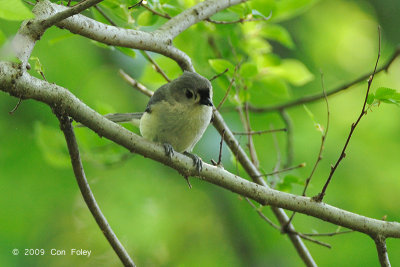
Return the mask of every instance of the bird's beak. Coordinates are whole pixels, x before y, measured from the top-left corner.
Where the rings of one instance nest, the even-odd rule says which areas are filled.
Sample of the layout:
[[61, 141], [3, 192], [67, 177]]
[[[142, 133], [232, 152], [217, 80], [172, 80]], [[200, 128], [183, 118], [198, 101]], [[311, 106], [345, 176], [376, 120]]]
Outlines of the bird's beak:
[[208, 97], [202, 97], [199, 102], [199, 103], [203, 105], [210, 106], [212, 107], [213, 105], [212, 100]]

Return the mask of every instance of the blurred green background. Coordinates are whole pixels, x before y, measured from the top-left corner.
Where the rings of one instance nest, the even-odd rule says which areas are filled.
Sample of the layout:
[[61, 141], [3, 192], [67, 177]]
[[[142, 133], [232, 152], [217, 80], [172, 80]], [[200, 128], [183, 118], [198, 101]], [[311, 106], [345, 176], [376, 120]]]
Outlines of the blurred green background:
[[[236, 82], [221, 112], [233, 131], [244, 131], [239, 116], [232, 108], [246, 100], [257, 107], [281, 103], [307, 95], [321, 92], [320, 69], [323, 73], [327, 90], [353, 80], [372, 70], [377, 56], [378, 24], [382, 27], [382, 55], [380, 64], [385, 64], [400, 42], [399, 25], [400, 2], [396, 0], [368, 1], [327, 0], [323, 1], [255, 0], [212, 17], [217, 20], [234, 20], [253, 12], [255, 17], [273, 15], [270, 21], [227, 25], [218, 25], [202, 22], [182, 33], [173, 43], [192, 57], [197, 72], [211, 79], [220, 68], [243, 61], [240, 81]], [[191, 178], [192, 190], [178, 173], [156, 162], [131, 153], [83, 128], [77, 128], [76, 132], [89, 182], [96, 198], [110, 224], [138, 266], [303, 266], [289, 239], [262, 221], [254, 210], [239, 196], [210, 184]], [[46, 105], [30, 100], [24, 101], [13, 115], [8, 114], [19, 100], [0, 92], [0, 266], [121, 266], [120, 262], [97, 226], [81, 197], [70, 164], [64, 139], [58, 128], [58, 121]], [[53, 27], [38, 42], [32, 55], [39, 59], [47, 80], [67, 88], [99, 113], [143, 111], [148, 99], [128, 86], [117, 73], [120, 68], [154, 90], [165, 82], [138, 52], [104, 47], [84, 38]], [[399, 204], [400, 174], [400, 109], [395, 105], [381, 104], [370, 111], [359, 124], [347, 150], [347, 155], [339, 167], [327, 192], [326, 202], [337, 207], [377, 219], [387, 216], [388, 221], [400, 221]], [[331, 122], [322, 161], [314, 176], [308, 195], [312, 196], [319, 192], [343, 146], [351, 125], [359, 115], [366, 88], [365, 82], [329, 98]], [[288, 110], [294, 129], [294, 165], [305, 162], [306, 167], [282, 174], [277, 188], [301, 195], [304, 181], [311, 171], [319, 150], [321, 135], [302, 105]], [[318, 238], [332, 245], [331, 249], [304, 241], [319, 266], [379, 266], [373, 240], [362, 233]], [[128, 12], [126, 7], [133, 2], [109, 0], [101, 6], [120, 26], [151, 31], [166, 21], [147, 13], [143, 7]], [[286, 133], [277, 133], [278, 154], [271, 135], [254, 136], [254, 141], [262, 171], [273, 171], [280, 153], [282, 169], [286, 158]], [[218, 158], [219, 135], [211, 125], [195, 149], [205, 162]], [[334, 232], [337, 226], [303, 215], [296, 215], [294, 226], [301, 232]], [[400, 88], [400, 60], [395, 60], [388, 73], [379, 73], [373, 82], [372, 91], [379, 87]], [[277, 113], [249, 114], [253, 130], [285, 127]], [[197, 1], [150, 1], [154, 8], [173, 15]], [[5, 46], [17, 31], [21, 22], [0, 19], [0, 43]], [[221, 101], [233, 72], [232, 67], [229, 73], [213, 82], [215, 105]], [[306, 104], [319, 124], [326, 126], [326, 109], [324, 101]], [[151, 54], [171, 78], [177, 77], [181, 72], [172, 60]], [[73, 248], [91, 250], [91, 256], [51, 256], [48, 252], [53, 248], [68, 251]], [[387, 241], [392, 266], [400, 265], [400, 239]], [[236, 168], [229, 150], [223, 147], [223, 165], [231, 172], [247, 177], [243, 170]], [[15, 247], [24, 253], [24, 248], [45, 249], [47, 254], [43, 256], [13, 256], [11, 252]], [[35, 70], [38, 61], [33, 58], [31, 74], [40, 77]], [[95, 11], [87, 11], [86, 15], [105, 20]], [[263, 212], [275, 221], [268, 207]], [[241, 137], [240, 141], [246, 148], [247, 138]], [[139, 131], [128, 125], [129, 130]]]

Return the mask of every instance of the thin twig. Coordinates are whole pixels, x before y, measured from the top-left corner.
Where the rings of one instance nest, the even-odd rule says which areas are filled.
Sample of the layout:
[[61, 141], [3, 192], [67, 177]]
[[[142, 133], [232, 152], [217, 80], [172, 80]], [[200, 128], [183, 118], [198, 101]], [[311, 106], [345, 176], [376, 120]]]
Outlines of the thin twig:
[[154, 60], [149, 54], [149, 53], [143, 50], [141, 50], [142, 55], [151, 63], [156, 71], [157, 72], [162, 75], [164, 79], [168, 82], [171, 82], [171, 80], [161, 68]]
[[207, 40], [209, 45], [213, 51], [216, 56], [216, 58], [222, 58], [222, 55], [216, 44], [214, 36], [210, 36], [212, 35], [208, 36], [208, 40]]
[[113, 26], [117, 26], [117, 25], [103, 10], [97, 5], [94, 6], [94, 7], [108, 22]]
[[217, 165], [219, 166], [221, 164], [222, 158], [222, 150], [223, 142], [225, 131], [223, 131], [221, 137], [221, 139], [219, 149], [219, 155]]
[[322, 237], [323, 236], [329, 236], [329, 237], [337, 235], [346, 234], [354, 232], [354, 230], [348, 230], [346, 231], [326, 233], [303, 233], [303, 235], [308, 236]]
[[[245, 108], [240, 107], [237, 109], [243, 126], [246, 132], [252, 132], [248, 114], [248, 109], [246, 108], [248, 103], [246, 102], [244, 107]], [[254, 166], [258, 169], [259, 165], [259, 162], [255, 150], [253, 142], [252, 135], [248, 135], [248, 143], [247, 145], [249, 149], [250, 154], [250, 158]], [[244, 112], [243, 111], [244, 108]]]
[[221, 138], [219, 146], [219, 151], [218, 162], [215, 162], [212, 158], [211, 161], [214, 166], [221, 166], [222, 156], [222, 150], [224, 137], [225, 131], [223, 131], [221, 135]]
[[145, 87], [144, 85], [138, 82], [126, 73], [121, 69], [119, 71], [120, 76], [130, 85], [138, 90], [142, 93], [150, 97], [153, 95], [153, 92]]
[[[281, 227], [280, 227], [274, 223], [267, 217], [264, 215], [262, 211], [258, 208], [246, 197], [246, 201], [248, 202], [261, 218], [271, 226], [276, 229], [280, 231], [281, 229]], [[309, 237], [301, 233], [294, 231], [293, 230], [292, 234], [295, 234], [299, 236], [303, 239], [323, 246], [330, 248], [332, 247], [328, 244], [324, 242], [319, 241]]]
[[[263, 112], [268, 112], [277, 111], [293, 107], [307, 103], [316, 101], [324, 98], [324, 94], [315, 94], [317, 95], [306, 96], [286, 103], [273, 106], [261, 107], [257, 107], [250, 105], [249, 107], [249, 111], [258, 113]], [[333, 95], [337, 93], [347, 89], [357, 84], [366, 80], [373, 74], [367, 73], [352, 81], [338, 87], [327, 92], [326, 93], [327, 96]], [[387, 72], [392, 64], [400, 55], [400, 45], [390, 58], [385, 65], [376, 70], [375, 74], [379, 73], [383, 71]]]
[[235, 80], [235, 79], [233, 76], [232, 78], [229, 85], [227, 90], [223, 98], [219, 104], [218, 105], [216, 109], [219, 110], [226, 100], [229, 93]]
[[[250, 155], [252, 159], [254, 165], [258, 168], [259, 166], [259, 162], [258, 158], [254, 144], [252, 135], [248, 135], [249, 147], [250, 151]], [[247, 132], [252, 132], [250, 121], [249, 113], [248, 108], [248, 102], [246, 102], [245, 105], [245, 112], [246, 118]]]
[[148, 5], [143, 5], [142, 3], [141, 7], [142, 6], [151, 12], [155, 15], [162, 17], [166, 19], [170, 19], [172, 18], [169, 14], [165, 13], [161, 13], [155, 10], [150, 8]]
[[[279, 145], [279, 143], [277, 137], [275, 133], [272, 133], [272, 137], [277, 156], [277, 159], [274, 167], [273, 172], [277, 172], [281, 167], [281, 163], [282, 159], [281, 151]], [[270, 179], [270, 187], [274, 189], [279, 181], [281, 180], [278, 172], [275, 174], [274, 175], [275, 179]], [[272, 125], [269, 127], [272, 128]]]
[[41, 21], [41, 26], [45, 28], [45, 29], [51, 26], [56, 24], [61, 21], [67, 18], [80, 13], [85, 10], [103, 1], [104, 0], [85, 0], [87, 1], [82, 1], [72, 7], [60, 12], [56, 13], [45, 20]]
[[259, 131], [243, 132], [231, 132], [235, 135], [259, 135], [267, 133], [281, 132], [285, 132], [288, 130], [285, 128], [279, 128], [281, 129], [277, 129], [263, 130]]
[[[302, 194], [302, 196], [306, 196], [306, 192], [312, 178], [316, 170], [319, 163], [322, 159], [322, 153], [324, 149], [324, 146], [326, 138], [329, 128], [330, 117], [330, 113], [329, 104], [324, 84], [323, 74], [321, 71], [321, 84], [324, 96], [325, 96], [326, 107], [327, 111], [327, 118], [326, 127], [325, 131], [322, 132], [320, 148], [319, 151], [318, 156], [311, 172], [308, 178], [306, 179], [304, 188]], [[297, 212], [293, 212], [290, 218], [288, 223], [292, 222], [293, 219]]]
[[[164, 71], [161, 68], [154, 60], [149, 54], [149, 53], [143, 50], [140, 50], [140, 52], [153, 66], [156, 71], [163, 76], [164, 79], [168, 82], [170, 82], [171, 81]], [[112, 25], [114, 26], [118, 26], [115, 22], [96, 5], [95, 6], [96, 10], [98, 10], [101, 15]], [[128, 9], [132, 8], [138, 5], [147, 6], [142, 4], [143, 1], [141, 1], [139, 2], [133, 6], [129, 7]]]
[[379, 26], [378, 28], [378, 54], [373, 73], [372, 74], [368, 80], [368, 84], [362, 109], [360, 114], [356, 122], [351, 125], [351, 129], [344, 146], [340, 155], [334, 166], [331, 167], [331, 170], [328, 178], [322, 190], [317, 196], [313, 197], [314, 200], [318, 201], [322, 201], [325, 195], [326, 191], [327, 188], [338, 166], [343, 159], [346, 155], [346, 150], [350, 140], [354, 131], [361, 119], [366, 113], [365, 107], [366, 107], [367, 100], [368, 96], [371, 86], [373, 80], [376, 72], [381, 53], [381, 31]]
[[246, 197], [245, 199], [259, 215], [261, 218], [274, 228], [278, 230], [280, 230], [280, 227], [274, 223], [267, 217], [263, 214], [261, 210], [258, 208]]
[[81, 193], [89, 209], [101, 230], [116, 253], [120, 259], [124, 266], [136, 266], [114, 233], [107, 220], [102, 213], [100, 208], [97, 203], [86, 178], [81, 160], [78, 146], [71, 122], [69, 117], [55, 110], [56, 115], [60, 122], [60, 127], [64, 134], [67, 144], [74, 173]]
[[45, 76], [43, 71], [39, 71], [39, 72], [44, 80], [47, 81], [46, 77]]
[[[70, 6], [72, 0], [69, 0], [67, 4], [67, 6]], [[37, 0], [37, 1], [38, 1], [39, 0]]]
[[29, 1], [25, 0], [23, 1], [29, 5], [36, 6], [34, 5], [36, 4]]
[[262, 177], [275, 175], [281, 173], [293, 170], [299, 168], [305, 167], [306, 165], [305, 163], [301, 163], [301, 164], [283, 169], [274, 171], [270, 173], [266, 173], [264, 174], [258, 175], [258, 177]]
[[143, 5], [142, 4], [143, 0], [140, 0], [139, 2], [127, 8], [130, 9], [135, 8], [135, 7]]
[[210, 18], [206, 19], [205, 20], [211, 23], [218, 24], [232, 24], [248, 22], [262, 21], [266, 21], [270, 19], [272, 14], [265, 18], [241, 18], [237, 20], [231, 21], [218, 21]]
[[210, 82], [221, 76], [230, 70], [228, 69], [227, 67], [224, 71], [214, 76], [210, 79], [209, 80]]
[[283, 120], [285, 124], [285, 126], [287, 130], [287, 137], [286, 150], [287, 152], [286, 161], [284, 165], [284, 167], [288, 167], [288, 166], [292, 165], [293, 160], [294, 156], [293, 136], [293, 123], [289, 115], [285, 109], [281, 109], [280, 112], [281, 117]]
[[20, 105], [22, 101], [22, 98], [19, 98], [19, 100], [15, 107], [10, 111], [9, 112], [10, 116], [11, 115], [17, 110]]
[[328, 133], [330, 121], [330, 111], [329, 104], [324, 84], [323, 74], [321, 71], [321, 84], [326, 104], [327, 116], [326, 127], [325, 131], [323, 131], [321, 139], [321, 143], [317, 159], [311, 172], [309, 176], [306, 180], [304, 189], [302, 195], [306, 197], [306, 191], [312, 178], [319, 163], [322, 159], [322, 153], [324, 149], [324, 146], [326, 138]]

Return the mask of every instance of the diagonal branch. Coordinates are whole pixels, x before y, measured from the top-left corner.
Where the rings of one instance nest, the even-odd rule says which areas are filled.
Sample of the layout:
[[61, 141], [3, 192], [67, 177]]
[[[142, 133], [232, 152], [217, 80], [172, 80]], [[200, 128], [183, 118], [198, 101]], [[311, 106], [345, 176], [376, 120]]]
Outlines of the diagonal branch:
[[167, 35], [172, 39], [188, 28], [192, 25], [210, 17], [216, 13], [225, 9], [231, 6], [246, 2], [248, 0], [207, 0], [196, 5], [190, 8], [176, 16], [173, 17], [164, 24], [158, 31], [160, 31]]
[[[308, 96], [298, 99], [282, 104], [273, 106], [261, 107], [249, 106], [249, 110], [256, 113], [265, 112], [271, 112], [289, 108], [293, 107], [307, 103], [316, 101], [324, 98], [325, 97], [323, 93], [319, 94]], [[361, 82], [368, 80], [372, 73], [367, 73], [352, 81], [342, 85], [336, 88], [326, 92], [326, 95], [329, 96], [333, 95], [349, 88]], [[400, 55], [400, 45], [395, 51], [388, 61], [382, 66], [376, 70], [375, 75], [383, 71], [387, 72], [392, 64]]]
[[[262, 175], [249, 159], [234, 137], [233, 134], [227, 126], [218, 111], [219, 110], [214, 110], [214, 115], [213, 119], [214, 123], [214, 127], [218, 130], [220, 134], [242, 165], [245, 164], [245, 168], [247, 173], [251, 176], [253, 180], [262, 185], [267, 186], [265, 182], [262, 178], [261, 179]], [[284, 225], [288, 231], [289, 236], [298, 253], [304, 262], [308, 266], [317, 266], [308, 250], [299, 237], [293, 226], [289, 223], [288, 218], [286, 214], [282, 209], [276, 208], [272, 208], [281, 225]], [[134, 87], [136, 82], [138, 90], [151, 97], [152, 92], [144, 91], [138, 83], [128, 76], [123, 78]], [[230, 138], [225, 139], [225, 131], [229, 131]]]
[[50, 27], [67, 18], [77, 14], [103, 1], [104, 0], [84, 0], [72, 7], [70, 7], [61, 12], [59, 12], [46, 19], [41, 23], [44, 28], [46, 28]]
[[102, 213], [100, 208], [97, 203], [86, 178], [81, 160], [78, 146], [71, 122], [69, 117], [58, 110], [54, 109], [56, 115], [60, 123], [60, 127], [64, 134], [67, 143], [72, 165], [77, 182], [82, 195], [89, 209], [96, 221], [96, 222], [112, 247], [120, 259], [124, 266], [136, 266], [125, 249], [118, 239]]
[[382, 236], [378, 236], [374, 238], [374, 239], [376, 246], [379, 260], [382, 267], [390, 267], [391, 265], [389, 259], [388, 253], [387, 252], [386, 241], [384, 237]]
[[380, 27], [378, 27], [378, 33], [379, 31], [378, 38], [378, 54], [372, 75], [369, 77], [368, 82], [367, 88], [361, 112], [355, 123], [352, 124], [351, 127], [349, 134], [347, 138], [344, 146], [338, 159], [335, 164], [336, 165], [331, 166], [331, 169], [327, 180], [320, 193], [316, 196], [313, 198], [317, 201], [321, 201], [324, 197], [328, 186], [335, 172], [341, 161], [345, 158], [346, 154], [346, 150], [352, 136], [358, 124], [363, 116], [367, 113], [366, 108], [367, 101], [369, 93], [371, 86], [372, 83], [377, 70], [377, 66], [380, 58], [381, 52], [381, 34]]

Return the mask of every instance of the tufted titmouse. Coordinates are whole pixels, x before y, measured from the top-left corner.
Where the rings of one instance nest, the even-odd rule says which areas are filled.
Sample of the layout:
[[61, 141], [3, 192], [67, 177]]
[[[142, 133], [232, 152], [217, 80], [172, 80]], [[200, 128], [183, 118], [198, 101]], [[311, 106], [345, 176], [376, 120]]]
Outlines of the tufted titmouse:
[[190, 153], [205, 131], [211, 121], [213, 105], [212, 100], [213, 93], [211, 82], [197, 73], [185, 71], [180, 77], [162, 86], [154, 92], [148, 103], [144, 113], [125, 113], [107, 114], [105, 117], [115, 122], [124, 122], [131, 121], [136, 124], [139, 124], [141, 135], [146, 139], [163, 144], [167, 155], [171, 156], [174, 150], [183, 153], [192, 158], [198, 171], [202, 170], [202, 162], [200, 158], [195, 155]]

